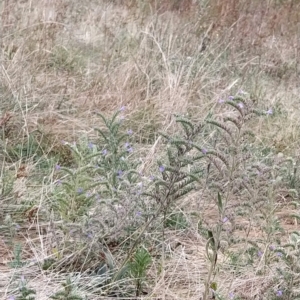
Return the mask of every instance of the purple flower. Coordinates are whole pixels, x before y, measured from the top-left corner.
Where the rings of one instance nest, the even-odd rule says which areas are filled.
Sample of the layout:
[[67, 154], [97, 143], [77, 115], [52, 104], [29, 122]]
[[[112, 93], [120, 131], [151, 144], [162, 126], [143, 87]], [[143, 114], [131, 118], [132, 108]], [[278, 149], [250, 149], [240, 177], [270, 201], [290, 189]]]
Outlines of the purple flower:
[[271, 107], [270, 109], [266, 111], [267, 116], [268, 115], [272, 115], [273, 113], [273, 111]]
[[16, 299], [14, 295], [10, 295], [7, 300], [15, 300]]
[[119, 175], [116, 175], [120, 178], [123, 174], [123, 172], [124, 171], [120, 170], [116, 173]]
[[204, 148], [202, 149], [201, 150], [203, 154], [207, 154], [208, 150], [207, 152], [207, 149]]
[[282, 290], [278, 290], [276, 293], [277, 298], [278, 297], [281, 297], [283, 294]]
[[257, 254], [259, 256], [257, 257], [262, 257], [263, 253], [263, 252], [259, 250]]
[[241, 101], [238, 105], [241, 109], [244, 108], [244, 105]]
[[282, 257], [283, 254], [281, 252], [277, 252], [276, 254], [278, 257]]
[[92, 150], [94, 146], [95, 145], [91, 142], [88, 143], [88, 148]]
[[161, 173], [165, 171], [165, 167], [164, 166], [160, 166], [159, 169], [159, 170]]
[[269, 247], [270, 251], [274, 251], [275, 250], [275, 246], [271, 245]]
[[136, 214], [136, 215], [140, 217], [142, 214], [139, 210]]
[[244, 95], [248, 93], [243, 90], [239, 90], [238, 93], [242, 95]]
[[84, 193], [83, 192], [83, 187], [82, 189], [81, 187], [77, 189], [77, 193], [80, 194]]
[[15, 227], [16, 230], [19, 230], [21, 228], [19, 224], [16, 224]]
[[61, 168], [61, 166], [57, 164], [55, 167], [55, 170], [59, 171]]
[[130, 128], [127, 132], [128, 135], [132, 135], [133, 133], [133, 132]]
[[234, 96], [229, 96], [228, 98], [229, 100], [233, 100], [234, 98]]
[[154, 181], [155, 177], [152, 175], [148, 178], [152, 181]]
[[107, 154], [107, 150], [105, 148], [102, 152], [103, 155], [105, 156]]
[[232, 299], [230, 300], [234, 299], [234, 294], [235, 293], [231, 292], [229, 294], [229, 299]]
[[60, 180], [58, 180], [55, 182], [57, 185], [61, 185], [62, 183], [62, 181]]
[[133, 152], [133, 149], [127, 141], [124, 146], [124, 147], [128, 149], [125, 150], [128, 150], [126, 151], [130, 153]]
[[218, 102], [219, 103], [221, 104], [225, 102], [225, 100], [223, 99], [219, 99]]
[[222, 221], [224, 223], [225, 223], [229, 220], [228, 217], [224, 217]]
[[124, 110], [125, 112], [126, 107], [124, 106], [122, 106], [119, 111], [123, 112]]

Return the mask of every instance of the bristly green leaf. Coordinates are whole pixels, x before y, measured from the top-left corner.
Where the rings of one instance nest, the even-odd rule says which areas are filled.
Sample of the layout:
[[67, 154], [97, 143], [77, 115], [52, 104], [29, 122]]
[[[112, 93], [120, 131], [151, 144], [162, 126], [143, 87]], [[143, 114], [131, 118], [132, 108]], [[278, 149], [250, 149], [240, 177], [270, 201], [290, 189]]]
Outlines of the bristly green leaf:
[[179, 119], [176, 119], [176, 123], [177, 122], [181, 124], [183, 129], [185, 133], [187, 138], [191, 137], [194, 132], [194, 128], [193, 124], [189, 120], [181, 118], [177, 118]]
[[210, 241], [210, 243], [213, 247], [214, 249], [215, 243], [213, 233], [211, 230], [208, 230], [208, 237]]
[[230, 117], [225, 117], [224, 120], [224, 122], [228, 122], [228, 121], [232, 123], [236, 126], [238, 130], [240, 130], [242, 126], [242, 123], [237, 119]]
[[241, 107], [233, 101], [229, 100], [225, 102], [227, 104], [233, 107], [239, 112], [242, 117], [244, 117], [245, 113]]
[[228, 127], [224, 124], [214, 120], [207, 120], [207, 123], [211, 124], [215, 126], [224, 130], [224, 131], [228, 133], [231, 138], [233, 137], [233, 135], [229, 127]]
[[219, 191], [218, 193], [218, 204], [219, 214], [222, 215], [223, 209], [223, 205], [221, 195]]
[[105, 143], [109, 143], [109, 140], [107, 136], [104, 132], [105, 131], [100, 130], [102, 129], [96, 128], [95, 127], [95, 131], [97, 131], [103, 138], [105, 142]]
[[228, 169], [229, 167], [229, 162], [227, 160], [225, 156], [218, 152], [214, 151], [210, 150], [212, 151], [207, 152], [208, 157], [210, 155], [212, 155], [218, 158], [225, 164]]

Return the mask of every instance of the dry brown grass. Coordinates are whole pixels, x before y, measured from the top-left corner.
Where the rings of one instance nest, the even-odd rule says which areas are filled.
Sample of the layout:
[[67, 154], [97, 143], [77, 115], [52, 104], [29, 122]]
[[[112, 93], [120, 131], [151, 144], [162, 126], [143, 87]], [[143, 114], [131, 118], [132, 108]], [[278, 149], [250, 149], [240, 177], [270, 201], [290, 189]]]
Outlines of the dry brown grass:
[[[4, 132], [0, 147], [22, 143], [33, 131], [38, 130], [49, 137], [48, 147], [59, 153], [61, 140], [74, 141], [83, 136], [93, 137], [93, 128], [100, 125], [95, 112], [110, 113], [124, 105], [129, 125], [134, 130], [137, 141], [141, 141], [142, 171], [150, 170], [153, 159], [161, 150], [160, 140], [154, 132], [161, 130], [174, 131], [173, 113], [192, 114], [193, 118], [201, 120], [216, 104], [218, 99], [236, 93], [240, 89], [247, 91], [253, 99], [266, 109], [273, 108], [276, 113], [272, 119], [252, 125], [261, 143], [285, 154], [299, 156], [300, 101], [299, 92], [300, 26], [300, 4], [294, 1], [225, 0], [200, 1], [186, 0], [181, 1], [163, 0], [140, 1], [128, 0], [116, 1], [34, 0], [30, 1], [6, 0], [0, 3], [1, 19], [0, 44], [0, 128]], [[203, 289], [203, 279], [206, 273], [205, 241], [197, 232], [196, 226], [182, 235], [169, 237], [170, 244], [179, 241], [180, 246], [172, 250], [164, 272], [160, 273], [154, 266], [151, 271], [154, 287], [146, 299], [199, 299]], [[254, 299], [270, 281], [274, 271], [263, 278], [245, 269], [242, 277], [232, 272], [222, 273], [221, 291], [241, 291], [245, 299]], [[30, 283], [38, 292], [38, 299], [46, 299], [45, 293], [52, 289], [57, 289], [59, 280], [54, 273], [40, 273], [37, 267], [24, 268], [20, 271], [30, 279]], [[39, 261], [52, 254], [40, 231], [33, 238], [28, 227], [19, 234], [26, 254]], [[6, 266], [13, 254], [12, 250], [0, 240], [0, 259], [1, 282], [7, 282], [15, 272]], [[200, 209], [195, 205], [197, 195], [186, 199], [182, 208], [188, 211]], [[6, 285], [0, 285], [0, 297], [7, 297]], [[287, 230], [300, 228], [297, 223], [285, 224]], [[206, 213], [213, 220], [215, 211], [209, 206]], [[22, 194], [31, 183], [21, 184]], [[14, 170], [18, 169], [21, 162], [16, 161], [13, 166]], [[283, 206], [281, 214], [285, 214], [289, 208]], [[24, 216], [25, 222], [30, 227], [28, 217]], [[42, 207], [42, 195], [37, 207]]]

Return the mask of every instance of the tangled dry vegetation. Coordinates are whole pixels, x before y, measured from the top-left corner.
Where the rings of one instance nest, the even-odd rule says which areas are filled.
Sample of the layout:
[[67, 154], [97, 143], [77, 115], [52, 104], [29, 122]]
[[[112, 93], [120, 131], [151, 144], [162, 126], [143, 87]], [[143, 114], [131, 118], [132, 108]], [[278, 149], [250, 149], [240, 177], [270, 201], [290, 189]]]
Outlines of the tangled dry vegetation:
[[299, 116], [300, 4], [293, 0], [210, 0], [23, 0], [3, 0], [0, 4], [1, 19], [0, 44], [0, 156], [1, 165], [0, 200], [0, 299], [6, 299], [236, 299], [299, 299], [299, 196]]

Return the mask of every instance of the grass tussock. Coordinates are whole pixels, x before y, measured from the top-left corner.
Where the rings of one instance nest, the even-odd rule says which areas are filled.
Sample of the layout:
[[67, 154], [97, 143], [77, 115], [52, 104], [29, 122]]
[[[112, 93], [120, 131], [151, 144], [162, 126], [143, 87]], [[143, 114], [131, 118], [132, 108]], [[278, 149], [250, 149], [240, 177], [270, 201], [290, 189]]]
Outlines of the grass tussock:
[[41, 0], [23, 1], [5, 0], [0, 3], [1, 22], [0, 43], [0, 299], [204, 299], [243, 299], [290, 300], [299, 298], [299, 191], [299, 38], [300, 5], [296, 1], [196, 0], [107, 1]]

